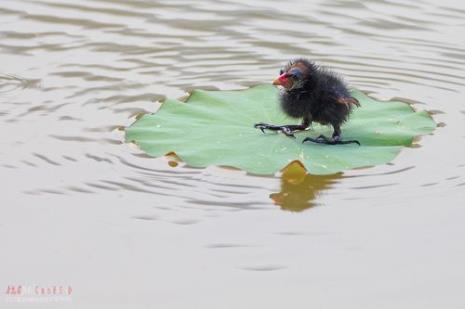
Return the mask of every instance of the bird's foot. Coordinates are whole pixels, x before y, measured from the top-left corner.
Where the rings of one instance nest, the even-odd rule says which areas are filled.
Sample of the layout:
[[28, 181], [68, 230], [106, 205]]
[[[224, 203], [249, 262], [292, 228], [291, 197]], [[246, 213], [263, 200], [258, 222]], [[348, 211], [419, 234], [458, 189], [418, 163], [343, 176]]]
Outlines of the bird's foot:
[[341, 140], [340, 136], [334, 136], [334, 137], [330, 139], [324, 135], [320, 135], [315, 139], [310, 137], [306, 137], [302, 142], [303, 143], [309, 141], [320, 144], [334, 145], [343, 144], [349, 144], [354, 143], [359, 145], [360, 147], [360, 142], [356, 140], [347, 140], [345, 141]]
[[284, 134], [289, 137], [296, 138], [294, 134], [295, 131], [297, 131], [297, 130], [293, 130], [290, 125], [275, 125], [263, 123], [258, 123], [253, 126], [258, 129], [260, 129], [265, 134], [265, 130], [269, 130], [278, 132], [282, 132]]

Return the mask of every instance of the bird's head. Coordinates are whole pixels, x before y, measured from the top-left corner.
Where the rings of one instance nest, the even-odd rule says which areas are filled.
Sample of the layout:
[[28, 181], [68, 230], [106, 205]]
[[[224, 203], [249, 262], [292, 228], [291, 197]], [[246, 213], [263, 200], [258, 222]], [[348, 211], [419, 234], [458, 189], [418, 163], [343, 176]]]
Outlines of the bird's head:
[[304, 87], [304, 86], [309, 79], [313, 71], [316, 70], [316, 66], [311, 62], [307, 60], [303, 59], [297, 59], [289, 62], [284, 68], [280, 70], [280, 75], [273, 81], [273, 85], [278, 85], [284, 87], [288, 91]]

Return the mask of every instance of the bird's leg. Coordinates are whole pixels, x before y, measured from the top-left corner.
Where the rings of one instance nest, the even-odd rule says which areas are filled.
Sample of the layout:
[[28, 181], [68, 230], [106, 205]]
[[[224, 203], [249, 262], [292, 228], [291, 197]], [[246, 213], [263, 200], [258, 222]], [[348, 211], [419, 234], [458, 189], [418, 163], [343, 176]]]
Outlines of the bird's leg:
[[310, 141], [315, 143], [332, 145], [343, 144], [349, 144], [354, 143], [359, 145], [360, 147], [360, 142], [356, 140], [351, 140], [343, 141], [341, 138], [341, 130], [339, 126], [340, 125], [333, 125], [334, 129], [334, 131], [331, 139], [323, 135], [318, 136], [316, 139], [308, 137], [303, 140], [302, 143], [307, 142], [305, 141]]
[[298, 131], [302, 131], [308, 128], [311, 122], [309, 118], [305, 117], [300, 125], [277, 125], [262, 123], [258, 123], [254, 125], [254, 127], [259, 129], [264, 133], [265, 133], [265, 129], [268, 130], [275, 131], [279, 131], [283, 133], [287, 136], [290, 137], [295, 138], [294, 133]]

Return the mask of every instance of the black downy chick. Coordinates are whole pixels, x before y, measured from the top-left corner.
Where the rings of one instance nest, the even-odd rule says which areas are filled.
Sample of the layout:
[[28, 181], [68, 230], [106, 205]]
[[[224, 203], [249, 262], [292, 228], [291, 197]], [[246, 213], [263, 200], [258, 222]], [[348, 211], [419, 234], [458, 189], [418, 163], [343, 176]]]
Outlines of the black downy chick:
[[361, 145], [357, 140], [351, 140], [343, 141], [341, 138], [341, 125], [346, 121], [352, 109], [352, 105], [360, 106], [358, 100], [352, 97], [349, 92], [346, 85], [341, 78], [334, 73], [313, 63], [305, 59], [296, 59], [289, 62], [280, 73], [279, 77], [273, 81], [273, 85], [279, 85], [285, 88], [280, 95], [280, 102], [282, 110], [288, 115], [294, 118], [303, 118], [301, 125], [277, 125], [262, 123], [255, 124], [255, 128], [265, 130], [280, 131], [290, 137], [295, 137], [294, 132], [305, 130], [310, 126], [313, 121], [325, 125], [333, 125], [334, 131], [331, 138], [321, 135], [315, 139], [308, 137], [303, 140], [303, 142], [309, 141], [322, 144], [331, 144], [329, 145], [355, 143]]

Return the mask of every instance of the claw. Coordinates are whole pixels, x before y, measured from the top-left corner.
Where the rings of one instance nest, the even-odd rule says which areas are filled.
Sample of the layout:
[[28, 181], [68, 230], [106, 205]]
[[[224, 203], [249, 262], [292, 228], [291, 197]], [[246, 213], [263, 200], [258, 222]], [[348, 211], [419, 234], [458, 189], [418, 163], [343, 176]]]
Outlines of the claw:
[[267, 128], [267, 124], [263, 123], [258, 123], [254, 125], [254, 128], [256, 128], [260, 129], [263, 134], [265, 134], [265, 130], [263, 130]]

